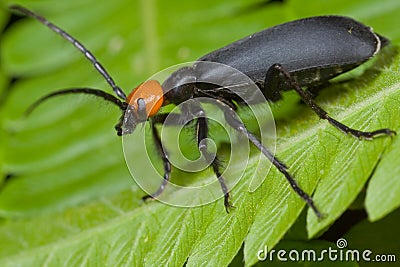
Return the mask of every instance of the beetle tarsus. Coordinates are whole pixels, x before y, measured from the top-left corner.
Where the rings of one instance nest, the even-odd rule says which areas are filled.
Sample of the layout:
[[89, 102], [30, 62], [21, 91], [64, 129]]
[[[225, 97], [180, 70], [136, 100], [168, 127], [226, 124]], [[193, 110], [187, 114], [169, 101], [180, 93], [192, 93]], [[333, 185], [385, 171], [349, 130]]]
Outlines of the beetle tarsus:
[[347, 134], [349, 134], [359, 139], [366, 140], [371, 140], [378, 137], [383, 135], [390, 136], [395, 136], [396, 132], [388, 128], [385, 128], [369, 132], [362, 131], [354, 129], [351, 128], [339, 122], [331, 117], [327, 115], [326, 114], [326, 118], [330, 124], [334, 126], [336, 128]]
[[151, 195], [153, 194], [150, 194], [146, 195], [141, 198], [143, 202], [144, 200], [145, 202], [150, 199], [155, 199], [155, 196]]
[[230, 201], [230, 194], [228, 193], [227, 192], [224, 196], [224, 206], [227, 213], [229, 214], [231, 210], [235, 209], [237, 207], [233, 205]]

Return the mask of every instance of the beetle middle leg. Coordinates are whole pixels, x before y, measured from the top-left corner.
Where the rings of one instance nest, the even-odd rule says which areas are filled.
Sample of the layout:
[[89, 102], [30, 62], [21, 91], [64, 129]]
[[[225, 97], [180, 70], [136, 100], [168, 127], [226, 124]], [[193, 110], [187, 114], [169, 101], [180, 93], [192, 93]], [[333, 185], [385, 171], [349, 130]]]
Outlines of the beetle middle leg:
[[205, 116], [205, 112], [199, 105], [197, 114], [198, 116], [196, 123], [196, 131], [197, 141], [198, 147], [201, 153], [207, 161], [207, 162], [211, 161], [211, 166], [220, 184], [222, 191], [224, 195], [224, 205], [227, 212], [229, 213], [229, 209], [234, 207], [229, 200], [230, 196], [229, 194], [229, 190], [225, 182], [225, 180], [220, 171], [220, 165], [216, 154], [212, 160], [213, 155], [207, 151], [207, 143], [202, 141], [206, 141], [206, 138], [208, 138], [208, 120]]
[[328, 113], [316, 104], [311, 93], [306, 90], [303, 90], [294, 78], [290, 74], [290, 73], [283, 68], [280, 64], [275, 64], [268, 70], [264, 85], [272, 81], [272, 84], [274, 79], [279, 79], [279, 74], [283, 75], [284, 79], [286, 79], [301, 98], [305, 104], [312, 108], [312, 109], [321, 119], [325, 119], [332, 125], [336, 128], [347, 134], [350, 134], [358, 138], [362, 138], [370, 140], [377, 136], [382, 135], [387, 135], [391, 136], [396, 134], [396, 132], [392, 130], [387, 128], [379, 129], [374, 131], [368, 132], [358, 130], [351, 128], [336, 120], [329, 116]]
[[259, 149], [286, 178], [290, 185], [293, 189], [307, 204], [310, 208], [314, 211], [318, 218], [322, 218], [322, 214], [317, 208], [314, 203], [313, 199], [305, 192], [301, 188], [295, 180], [289, 173], [286, 166], [273, 155], [261, 142], [254, 134], [252, 134], [238, 118], [234, 110], [232, 108], [220, 107], [224, 111], [224, 116], [228, 124], [234, 129], [239, 132], [243, 134]]
[[[225, 180], [220, 171], [220, 162], [216, 154], [213, 158], [213, 156], [208, 150], [206, 139], [208, 138], [208, 132], [209, 128], [205, 110], [202, 107], [199, 102], [194, 99], [188, 103], [190, 104], [181, 105], [183, 106], [181, 108], [184, 115], [192, 118], [196, 118], [196, 135], [197, 143], [199, 150], [206, 160], [207, 162], [211, 162], [211, 166], [213, 171], [216, 176], [221, 187], [222, 191], [224, 195], [224, 205], [226, 210], [229, 214], [229, 209], [234, 207], [230, 202], [230, 197], [229, 190], [225, 182]], [[180, 122], [187, 121], [189, 120], [187, 118]]]

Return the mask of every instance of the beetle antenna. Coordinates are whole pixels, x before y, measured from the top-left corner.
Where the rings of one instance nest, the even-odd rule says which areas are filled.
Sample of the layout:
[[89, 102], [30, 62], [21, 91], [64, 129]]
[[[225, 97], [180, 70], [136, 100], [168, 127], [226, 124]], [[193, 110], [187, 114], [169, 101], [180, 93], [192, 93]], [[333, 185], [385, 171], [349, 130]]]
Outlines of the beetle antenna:
[[46, 100], [55, 96], [67, 94], [89, 94], [97, 96], [102, 98], [107, 101], [112, 103], [117, 106], [123, 111], [125, 111], [127, 106], [128, 105], [124, 102], [123, 102], [114, 96], [101, 90], [88, 88], [74, 88], [70, 89], [67, 89], [56, 91], [44, 96], [33, 103], [25, 112], [25, 116], [27, 116], [32, 113], [34, 109], [35, 109], [42, 103]]
[[92, 63], [94, 67], [105, 79], [109, 85], [110, 85], [117, 96], [124, 100], [127, 98], [125, 94], [120, 87], [117, 86], [112, 78], [105, 69], [102, 65], [90, 51], [81, 43], [62, 29], [50, 22], [43, 17], [21, 6], [17, 5], [10, 5], [10, 9], [21, 12], [22, 13], [37, 20], [46, 26], [50, 29], [58, 34], [73, 45], [80, 51], [81, 51], [88, 60]]

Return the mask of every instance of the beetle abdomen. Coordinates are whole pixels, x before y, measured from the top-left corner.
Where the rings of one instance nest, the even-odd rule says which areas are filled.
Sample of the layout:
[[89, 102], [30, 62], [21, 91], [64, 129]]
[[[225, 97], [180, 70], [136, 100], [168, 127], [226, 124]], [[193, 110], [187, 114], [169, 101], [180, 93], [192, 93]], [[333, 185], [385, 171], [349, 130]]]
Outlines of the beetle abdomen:
[[[275, 63], [281, 64], [287, 71], [291, 73], [318, 68], [325, 69], [335, 66], [351, 66], [351, 68], [342, 68], [346, 71], [359, 65], [375, 55], [388, 40], [374, 33], [371, 28], [348, 17], [336, 16], [321, 16], [302, 19], [275, 26], [249, 36], [208, 54], [197, 60], [202, 61], [209, 61], [222, 63], [235, 68], [249, 76], [253, 81], [263, 81], [267, 70]], [[332, 69], [332, 76], [338, 75], [337, 70]], [[297, 82], [304, 84], [301, 80]]]

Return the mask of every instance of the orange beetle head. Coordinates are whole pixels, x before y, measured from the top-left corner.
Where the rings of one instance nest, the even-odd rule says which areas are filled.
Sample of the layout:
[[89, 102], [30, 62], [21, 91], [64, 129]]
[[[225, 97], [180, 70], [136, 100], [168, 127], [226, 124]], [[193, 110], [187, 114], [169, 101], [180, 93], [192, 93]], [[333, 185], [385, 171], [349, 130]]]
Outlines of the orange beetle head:
[[133, 132], [135, 128], [138, 123], [144, 122], [150, 117], [154, 116], [160, 109], [164, 103], [163, 91], [162, 87], [158, 81], [154, 80], [148, 80], [137, 87], [127, 96], [126, 102], [128, 105], [125, 113], [124, 122], [124, 127], [125, 129], [124, 134]]

